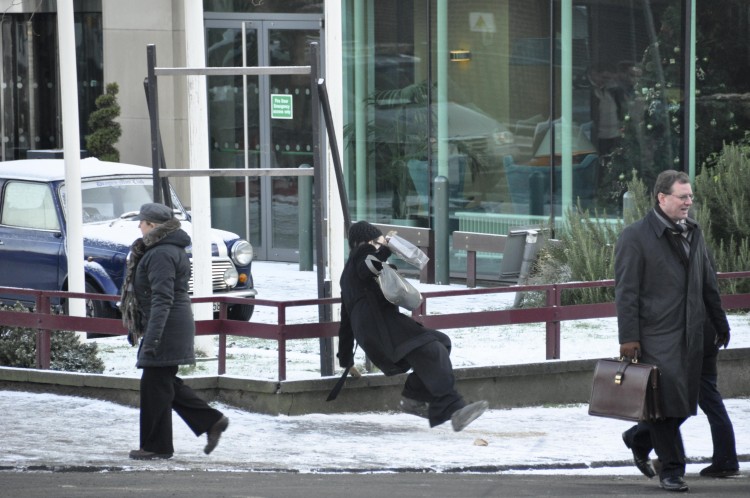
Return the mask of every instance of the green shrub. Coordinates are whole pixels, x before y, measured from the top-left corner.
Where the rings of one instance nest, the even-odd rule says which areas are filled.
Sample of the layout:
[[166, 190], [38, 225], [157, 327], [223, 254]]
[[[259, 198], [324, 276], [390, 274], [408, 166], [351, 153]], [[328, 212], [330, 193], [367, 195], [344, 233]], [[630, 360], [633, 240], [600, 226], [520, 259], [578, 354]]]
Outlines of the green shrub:
[[114, 120], [120, 115], [121, 109], [116, 99], [120, 89], [116, 82], [106, 85], [105, 93], [95, 99], [96, 110], [91, 113], [88, 120], [88, 126], [93, 132], [86, 136], [86, 146], [91, 155], [103, 161], [119, 162], [119, 151], [114, 147], [121, 135], [121, 125]]
[[[614, 279], [614, 252], [615, 244], [624, 225], [620, 220], [606, 219], [606, 213], [591, 212], [578, 208], [571, 208], [567, 213], [565, 226], [558, 233], [558, 241], [548, 244], [540, 252], [533, 268], [531, 282], [541, 284], [577, 281], [592, 281]], [[625, 218], [631, 222], [641, 218], [651, 206], [647, 187], [634, 170], [631, 180], [626, 183], [628, 189], [631, 209], [625, 212]], [[562, 296], [562, 304], [585, 304], [614, 301], [614, 289], [598, 287], [565, 291]], [[537, 293], [529, 293], [524, 299], [524, 304], [535, 306], [543, 305], [544, 295]]]
[[[750, 134], [738, 144], [726, 144], [720, 153], [710, 158], [694, 181], [694, 190], [698, 199], [692, 213], [701, 226], [708, 246], [715, 258], [717, 271], [725, 272], [746, 271], [750, 268]], [[614, 278], [614, 246], [623, 226], [642, 218], [653, 206], [651, 191], [634, 170], [631, 180], [627, 182], [628, 208], [624, 210], [624, 223], [614, 224], [596, 221], [598, 212], [591, 219], [588, 212], [572, 208], [568, 213], [565, 227], [559, 231], [559, 242], [547, 245], [540, 253], [532, 271], [531, 282], [540, 284], [573, 281], [589, 281]], [[614, 296], [612, 288], [569, 291], [563, 294], [563, 304], [581, 304], [612, 301]], [[722, 293], [750, 293], [750, 279], [737, 280], [720, 280]], [[544, 295], [529, 293], [525, 298], [525, 304], [543, 305]]]
[[[532, 270], [531, 283], [557, 283], [575, 281], [594, 281], [614, 278], [614, 245], [622, 227], [621, 221], [613, 223], [596, 213], [592, 216], [585, 210], [571, 208], [567, 213], [565, 226], [558, 233], [558, 241], [548, 243], [540, 252]], [[614, 297], [613, 289], [598, 287], [565, 291], [562, 295], [562, 304], [581, 304], [613, 301]], [[543, 303], [544, 296], [537, 293], [525, 297], [526, 304], [537, 306]]]
[[[720, 154], [710, 157], [695, 180], [695, 192], [699, 200], [696, 204], [695, 213], [696, 218], [703, 228], [707, 243], [714, 254], [717, 270], [723, 272], [744, 271], [750, 269], [750, 140], [747, 136], [744, 140], [736, 144], [725, 144]], [[750, 292], [750, 281], [720, 280], [723, 292]]]
[[[85, 344], [81, 343], [74, 332], [66, 331], [51, 331], [51, 354], [50, 369], [61, 371], [74, 371], [88, 373], [102, 373], [104, 369], [104, 362], [97, 356], [97, 343]], [[0, 331], [0, 366], [23, 368], [36, 368], [36, 330], [27, 328], [1, 326]], [[18, 311], [25, 311], [25, 307], [17, 306], [13, 308], [3, 308]]]

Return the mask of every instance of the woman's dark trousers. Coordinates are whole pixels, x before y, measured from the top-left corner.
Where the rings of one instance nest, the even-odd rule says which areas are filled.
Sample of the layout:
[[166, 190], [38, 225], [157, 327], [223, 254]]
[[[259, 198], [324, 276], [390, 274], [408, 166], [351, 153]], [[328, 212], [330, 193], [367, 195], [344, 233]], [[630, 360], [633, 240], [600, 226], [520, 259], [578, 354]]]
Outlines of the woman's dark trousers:
[[172, 409], [182, 418], [197, 437], [208, 431], [222, 416], [221, 412], [212, 408], [189, 387], [176, 375], [178, 370], [177, 366], [143, 368], [140, 386], [140, 446], [143, 450], [161, 454], [173, 454]]
[[429, 403], [429, 420], [431, 428], [449, 420], [454, 412], [465, 406], [465, 402], [459, 393], [454, 389], [455, 379], [451, 362], [449, 357], [451, 346], [450, 338], [442, 332], [428, 329], [428, 333], [433, 334], [437, 339], [428, 343], [409, 352], [404, 359], [412, 367], [412, 372], [408, 376], [402, 394], [406, 397]]
[[722, 469], [734, 469], [739, 468], [733, 426], [725, 407], [720, 393], [717, 388], [717, 376], [702, 374], [701, 379], [701, 385], [699, 393], [699, 406], [706, 415], [710, 426], [713, 443], [713, 452], [712, 463]]

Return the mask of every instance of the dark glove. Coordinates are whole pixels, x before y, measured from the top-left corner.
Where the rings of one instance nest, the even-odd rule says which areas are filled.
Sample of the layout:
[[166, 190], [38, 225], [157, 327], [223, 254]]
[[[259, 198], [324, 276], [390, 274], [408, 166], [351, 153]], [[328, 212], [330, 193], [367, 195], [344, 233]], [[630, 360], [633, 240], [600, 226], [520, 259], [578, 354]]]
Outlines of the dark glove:
[[728, 328], [726, 331], [721, 332], [717, 331], [715, 342], [716, 346], [720, 348], [722, 347], [727, 348], [730, 340], [730, 332]]
[[342, 368], [348, 368], [354, 364], [353, 355], [350, 351], [349, 353], [340, 351], [337, 355], [339, 359], [339, 366]]

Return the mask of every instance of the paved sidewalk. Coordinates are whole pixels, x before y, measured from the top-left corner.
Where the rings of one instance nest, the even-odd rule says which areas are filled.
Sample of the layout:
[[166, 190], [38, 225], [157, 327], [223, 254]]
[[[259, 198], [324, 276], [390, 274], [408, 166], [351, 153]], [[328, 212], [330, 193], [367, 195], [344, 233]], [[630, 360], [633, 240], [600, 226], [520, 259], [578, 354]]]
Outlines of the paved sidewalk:
[[[298, 498], [381, 498], [391, 496], [401, 498], [449, 498], [545, 496], [565, 497], [638, 496], [666, 496], [671, 494], [660, 489], [656, 481], [634, 476], [578, 476], [406, 473], [380, 474], [308, 474], [286, 473], [198, 472], [161, 472], [119, 472], [97, 473], [83, 472], [47, 473], [0, 473], [3, 495], [21, 498], [64, 498], [71, 497], [112, 498], [124, 496], [173, 497], [209, 496], [213, 497]], [[689, 476], [690, 496], [721, 497], [746, 497], [750, 492], [750, 480], [746, 476], [729, 479], [707, 479]]]

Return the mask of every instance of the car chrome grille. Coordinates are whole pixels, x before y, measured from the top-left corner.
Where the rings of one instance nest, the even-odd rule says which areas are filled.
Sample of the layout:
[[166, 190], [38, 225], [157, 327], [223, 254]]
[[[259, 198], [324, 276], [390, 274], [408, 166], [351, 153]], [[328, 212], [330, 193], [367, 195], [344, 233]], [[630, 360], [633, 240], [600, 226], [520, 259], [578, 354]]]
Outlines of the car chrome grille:
[[464, 149], [462, 152], [469, 155], [476, 155], [480, 156], [488, 153], [488, 139], [485, 137], [473, 137], [469, 138], [467, 137], [456, 141], [460, 149]]
[[[227, 269], [233, 268], [233, 263], [228, 259], [222, 259], [212, 258], [212, 287], [214, 291], [224, 291], [228, 289], [225, 283], [223, 276]], [[189, 282], [189, 292], [193, 294], [193, 263], [191, 258], [191, 276]]]

